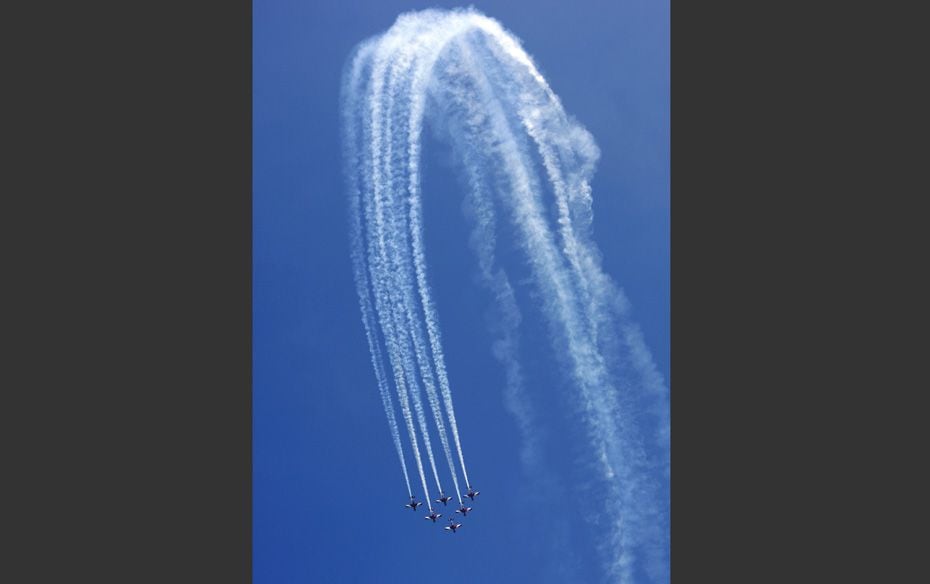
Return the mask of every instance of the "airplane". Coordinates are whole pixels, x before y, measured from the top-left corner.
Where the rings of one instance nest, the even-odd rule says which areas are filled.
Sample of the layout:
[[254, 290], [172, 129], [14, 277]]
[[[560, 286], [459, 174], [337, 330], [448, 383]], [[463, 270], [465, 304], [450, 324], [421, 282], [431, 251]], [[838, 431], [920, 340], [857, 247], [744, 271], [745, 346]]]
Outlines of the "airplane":
[[472, 500], [476, 499], [474, 498], [481, 492], [474, 490], [469, 484], [468, 488], [468, 492], [466, 494], [467, 498], [468, 497]]
[[445, 505], [447, 505], [447, 502], [451, 500], [451, 496], [445, 495], [442, 491], [441, 493], [440, 491], [439, 498], [435, 500], [436, 503], [440, 502], [444, 504]]
[[430, 519], [435, 523], [438, 518], [442, 516], [442, 514], [438, 513], [435, 512], [437, 511], [431, 511], [429, 515], [424, 517], [426, 519]]
[[454, 533], [457, 529], [461, 527], [462, 525], [463, 524], [459, 523], [454, 522], [450, 517], [449, 522], [450, 520], [450, 525], [444, 527], [445, 530], [449, 530]]
[[411, 496], [410, 499], [410, 503], [406, 504], [405, 507], [410, 508], [415, 511], [416, 510], [418, 506], [422, 505], [422, 503], [415, 501], [415, 497]]
[[460, 513], [464, 516], [467, 516], [468, 512], [469, 512], [473, 509], [471, 507], [467, 507], [463, 503], [460, 508], [456, 511], [456, 513]]

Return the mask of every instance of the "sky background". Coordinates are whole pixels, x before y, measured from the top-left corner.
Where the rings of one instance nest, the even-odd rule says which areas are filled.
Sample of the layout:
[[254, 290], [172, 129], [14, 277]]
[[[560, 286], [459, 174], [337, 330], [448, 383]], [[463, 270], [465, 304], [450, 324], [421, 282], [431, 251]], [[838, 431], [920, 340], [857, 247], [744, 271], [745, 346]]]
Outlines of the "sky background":
[[[524, 363], [534, 401], [554, 432], [566, 432], [566, 439], [547, 444], [555, 487], [548, 493], [519, 463], [520, 440], [514, 419], [503, 406], [503, 370], [491, 354], [487, 294], [475, 281], [475, 259], [467, 241], [470, 228], [461, 211], [463, 192], [443, 148], [424, 141], [424, 223], [429, 276], [438, 310], [461, 439], [471, 480], [483, 492], [459, 534], [448, 534], [402, 506], [408, 498], [376, 386], [351, 273], [339, 122], [339, 91], [343, 65], [355, 44], [390, 27], [399, 13], [431, 7], [464, 6], [450, 2], [255, 0], [253, 7], [253, 280], [253, 565], [255, 583], [433, 581], [440, 577], [446, 582], [597, 581], [592, 548], [596, 535], [577, 516], [598, 509], [594, 496], [574, 503], [558, 496], [580, 477], [571, 462], [578, 447], [570, 425], [558, 416], [563, 385], [546, 367], [552, 350], [528, 306], [524, 334], [540, 329], [538, 344], [526, 344]], [[660, 374], [669, 382], [669, 19], [667, 1], [518, 1], [472, 3], [518, 37], [568, 111], [592, 133], [602, 153], [593, 182], [595, 240], [603, 255], [603, 268], [625, 292]], [[419, 484], [411, 459], [411, 481]]]

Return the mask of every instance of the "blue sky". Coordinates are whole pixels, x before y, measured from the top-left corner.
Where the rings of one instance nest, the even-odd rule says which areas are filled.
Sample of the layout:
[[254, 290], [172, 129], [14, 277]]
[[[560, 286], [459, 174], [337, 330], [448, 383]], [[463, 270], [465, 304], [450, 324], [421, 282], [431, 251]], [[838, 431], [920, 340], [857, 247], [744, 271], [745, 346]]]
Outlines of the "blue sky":
[[[520, 438], [502, 399], [503, 373], [491, 354], [486, 319], [490, 302], [474, 281], [474, 257], [467, 244], [469, 229], [461, 211], [462, 192], [439, 147], [424, 158], [424, 185], [443, 185], [443, 194], [424, 201], [426, 250], [469, 475], [482, 493], [463, 531], [451, 536], [402, 507], [407, 495], [375, 384], [351, 272], [339, 129], [339, 90], [343, 64], [357, 42], [388, 29], [401, 11], [461, 4], [442, 2], [311, 2], [255, 0], [253, 11], [254, 332], [253, 469], [254, 574], [256, 583], [409, 581], [512, 582], [598, 581], [591, 548], [597, 536], [576, 515], [598, 509], [593, 497], [573, 506], [542, 491], [547, 485], [526, 474], [519, 461]], [[602, 153], [594, 179], [594, 236], [603, 256], [603, 268], [625, 292], [660, 373], [669, 379], [669, 152], [668, 4], [664, 2], [501, 2], [472, 4], [520, 38], [569, 113], [592, 133]], [[527, 344], [524, 365], [530, 372], [535, 401], [551, 433], [566, 437], [547, 443], [555, 491], [572, 492], [580, 471], [571, 464], [581, 444], [557, 394], [565, 389], [549, 366], [551, 348], [529, 306], [524, 334], [541, 342]], [[555, 548], [553, 530], [568, 536]]]

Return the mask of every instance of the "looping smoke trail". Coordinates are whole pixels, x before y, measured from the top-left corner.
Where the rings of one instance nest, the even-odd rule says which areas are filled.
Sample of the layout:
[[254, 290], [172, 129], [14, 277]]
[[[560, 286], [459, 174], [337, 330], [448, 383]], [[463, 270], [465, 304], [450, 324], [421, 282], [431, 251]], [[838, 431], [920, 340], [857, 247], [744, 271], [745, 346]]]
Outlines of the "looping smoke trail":
[[[350, 210], [364, 218], [367, 256], [360, 237], [352, 241], [370, 279], [357, 278], [361, 297], [370, 290], [424, 490], [426, 483], [409, 402], [413, 400], [423, 440], [438, 485], [437, 475], [419, 395], [418, 377], [424, 386], [452, 475], [458, 485], [442, 419], [445, 413], [466, 484], [470, 485], [454, 410], [438, 321], [426, 273], [420, 180], [421, 134], [425, 120], [446, 124], [471, 186], [477, 234], [492, 229], [495, 220], [491, 198], [505, 210], [541, 298], [554, 349], [575, 392], [570, 401], [583, 419], [596, 486], [602, 490], [604, 513], [592, 519], [603, 535], [599, 549], [607, 576], [622, 582], [668, 580], [667, 503], [652, 471], [659, 468], [668, 476], [667, 390], [635, 325], [628, 320], [626, 299], [600, 267], [599, 253], [590, 235], [592, 177], [599, 153], [591, 134], [567, 116], [558, 99], [518, 41], [493, 20], [473, 10], [425, 11], [401, 15], [390, 29], [359, 50], [344, 85], [347, 147], [363, 204]], [[490, 238], [476, 247], [482, 279], [493, 292], [505, 317], [495, 354], [508, 371], [507, 399], [525, 437], [525, 460], [532, 460], [532, 438], [537, 432], [522, 381], [515, 343], [520, 317], [506, 271], [495, 269], [494, 240]], [[632, 405], [650, 400], [657, 422], [649, 428]], [[556, 211], [555, 227], [550, 225], [545, 194], [552, 193]], [[647, 443], [654, 438], [659, 455], [647, 454]], [[362, 301], [363, 320], [368, 327], [373, 318]]]
[[[393, 275], [392, 281], [386, 290], [393, 308], [392, 317], [395, 330], [403, 331], [399, 340], [400, 356], [424, 445], [438, 491], [442, 490], [422, 403], [416, 378], [416, 372], [412, 360], [410, 343], [414, 341], [412, 333], [405, 315], [409, 314], [408, 303], [397, 283], [397, 272], [402, 269], [404, 254], [398, 252], [398, 244], [391, 235], [403, 226], [398, 226], [397, 211], [388, 197], [385, 201], [383, 188], [392, 189], [395, 181], [393, 169], [398, 163], [398, 154], [391, 146], [391, 141], [384, 143], [384, 154], [381, 158], [383, 182], [373, 185], [378, 199], [385, 206], [382, 208], [384, 221], [377, 224], [377, 228], [387, 232], [378, 236], [379, 241], [385, 241], [386, 247], [380, 250], [388, 268], [388, 273]], [[403, 71], [404, 61], [396, 58], [390, 64], [385, 94], [386, 105], [383, 109], [383, 116], [381, 137], [390, 137], [393, 133], [394, 121], [394, 109], [398, 87], [397, 82]], [[376, 143], [372, 148], [381, 148]]]
[[[436, 392], [430, 360], [411, 290], [403, 284], [409, 280], [412, 269], [408, 254], [398, 253], [398, 249], [406, 249], [409, 244], [405, 236], [402, 215], [405, 211], [402, 199], [395, 197], [393, 201], [395, 206], [389, 209], [391, 229], [394, 236], [389, 247], [395, 279], [394, 291], [398, 304], [404, 307], [404, 321], [394, 323], [408, 331], [420, 377], [426, 391], [434, 421], [453, 481], [456, 495], [461, 503], [460, 490], [456, 473]], [[389, 129], [385, 134], [391, 135], [390, 129], [405, 122], [401, 115], [395, 119], [394, 113], [399, 82], [408, 71], [413, 59], [402, 53], [391, 61], [387, 94], [390, 98], [385, 109], [385, 127]], [[393, 148], [393, 144], [390, 140], [385, 143], [386, 161], [383, 171], [392, 192], [403, 190], [403, 184], [393, 171], [395, 165], [403, 169], [405, 150]], [[427, 449], [438, 490], [443, 492], [428, 439], [428, 434], [418, 394], [414, 393], [415, 403], [423, 434], [427, 442]], [[412, 369], [408, 359], [408, 369]]]
[[[371, 144], [370, 148], [361, 150], [363, 183], [365, 196], [363, 211], [369, 236], [368, 255], [368, 268], [370, 273], [376, 310], [394, 374], [395, 384], [427, 505], [432, 510], [410, 406], [410, 399], [407, 389], [409, 383], [415, 383], [408, 366], [409, 359], [405, 358], [403, 338], [396, 330], [395, 301], [391, 294], [390, 269], [384, 221], [385, 206], [381, 196], [382, 170], [381, 162], [383, 155], [380, 146], [383, 120], [382, 115], [385, 60], [376, 58], [370, 66], [372, 84], [366, 96], [370, 114], [363, 119], [362, 141]], [[377, 57], [382, 47], [378, 42], [373, 52], [359, 53], [356, 58]], [[350, 88], [360, 85], [353, 80], [349, 84]], [[360, 69], [353, 66], [353, 72], [358, 73]], [[352, 148], [353, 142], [348, 142], [347, 147]], [[357, 138], [351, 135], [350, 140]]]

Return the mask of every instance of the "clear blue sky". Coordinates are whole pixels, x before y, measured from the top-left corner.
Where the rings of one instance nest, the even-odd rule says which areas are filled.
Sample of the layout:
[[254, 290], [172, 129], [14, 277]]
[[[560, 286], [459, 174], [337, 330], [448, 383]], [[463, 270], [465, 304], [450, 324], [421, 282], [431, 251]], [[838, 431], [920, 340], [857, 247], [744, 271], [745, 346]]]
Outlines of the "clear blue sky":
[[[384, 417], [363, 332], [350, 265], [338, 114], [341, 69], [355, 43], [388, 29], [401, 11], [463, 5], [449, 2], [258, 0], [254, 1], [254, 296], [253, 507], [255, 580], [256, 584], [326, 582], [489, 582], [560, 582], [546, 526], [560, 524], [571, 534], [564, 554], [565, 572], [580, 581], [596, 581], [593, 533], [573, 516], [598, 508], [594, 496], [573, 505], [538, 494], [553, 507], [539, 508], [540, 498], [525, 496], [537, 488], [518, 464], [519, 440], [514, 420], [502, 404], [503, 371], [491, 355], [485, 319], [487, 298], [474, 281], [474, 259], [466, 241], [469, 228], [460, 209], [462, 194], [440, 163], [424, 169], [424, 183], [449, 184], [448, 192], [424, 202], [427, 255], [469, 475], [482, 493], [462, 532], [450, 535], [403, 508], [406, 490]], [[606, 272], [623, 288], [660, 372], [669, 380], [669, 11], [667, 1], [501, 1], [472, 3], [519, 37], [568, 111], [594, 135], [602, 154], [594, 180], [594, 232]], [[571, 482], [577, 470], [559, 465], [572, 458], [576, 445], [568, 438], [553, 447], [551, 473]], [[531, 374], [538, 407], [557, 409], [557, 383]], [[549, 343], [540, 342], [524, 366], [548, 360]]]

